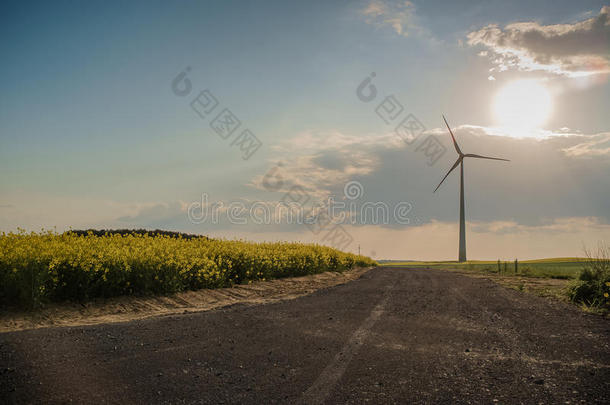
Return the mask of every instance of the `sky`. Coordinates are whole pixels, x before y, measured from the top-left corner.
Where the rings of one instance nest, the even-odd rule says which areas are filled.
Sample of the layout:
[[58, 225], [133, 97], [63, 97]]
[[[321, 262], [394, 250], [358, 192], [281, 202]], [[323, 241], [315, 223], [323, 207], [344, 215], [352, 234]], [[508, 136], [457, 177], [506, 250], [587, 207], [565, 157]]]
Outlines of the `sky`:
[[[610, 4], [594, 1], [363, 1], [261, 2], [205, 1], [159, 2], [1, 2], [0, 8], [0, 209], [1, 231], [84, 228], [162, 228], [223, 238], [262, 241], [289, 240], [330, 245], [382, 259], [450, 260], [458, 257], [459, 169], [451, 173], [437, 191], [433, 191], [458, 157], [441, 114], [445, 115], [463, 152], [505, 158], [511, 162], [471, 159], [464, 162], [468, 255], [470, 259], [500, 259], [581, 256], [584, 249], [610, 237]], [[340, 205], [327, 225], [283, 220], [277, 206], [296, 201], [306, 217], [320, 205]], [[270, 212], [273, 220], [257, 215]]]

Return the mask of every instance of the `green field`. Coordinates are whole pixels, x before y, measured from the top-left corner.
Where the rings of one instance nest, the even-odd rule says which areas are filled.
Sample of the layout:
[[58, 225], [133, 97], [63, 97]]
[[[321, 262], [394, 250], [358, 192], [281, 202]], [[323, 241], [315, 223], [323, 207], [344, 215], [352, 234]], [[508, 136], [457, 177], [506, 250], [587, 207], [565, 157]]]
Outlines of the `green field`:
[[508, 275], [513, 274], [526, 277], [569, 279], [576, 279], [586, 262], [585, 258], [550, 258], [546, 259], [541, 259], [522, 261], [519, 260], [516, 273], [514, 261], [508, 262], [501, 262], [498, 268], [498, 261], [470, 261], [462, 263], [451, 261], [380, 261], [381, 266], [394, 267], [406, 267], [428, 269], [445, 269], [468, 270], [504, 274]]

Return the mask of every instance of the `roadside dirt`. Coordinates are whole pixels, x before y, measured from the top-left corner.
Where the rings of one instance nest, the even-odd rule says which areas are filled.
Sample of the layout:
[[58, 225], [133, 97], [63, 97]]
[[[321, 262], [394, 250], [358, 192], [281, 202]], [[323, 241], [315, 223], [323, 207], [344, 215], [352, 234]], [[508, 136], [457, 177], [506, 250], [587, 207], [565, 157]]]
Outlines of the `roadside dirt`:
[[563, 279], [540, 278], [528, 277], [517, 275], [509, 275], [490, 273], [477, 272], [462, 270], [448, 270], [456, 273], [475, 278], [482, 278], [491, 280], [505, 287], [549, 298], [558, 299], [568, 303], [567, 297], [564, 293], [571, 280]]
[[329, 272], [307, 276], [255, 282], [247, 285], [237, 285], [231, 288], [211, 289], [184, 292], [168, 296], [138, 297], [121, 297], [95, 300], [84, 304], [74, 303], [53, 303], [38, 311], [12, 311], [0, 313], [0, 332], [6, 332], [55, 326], [68, 326], [91, 325], [105, 323], [124, 322], [156, 316], [203, 311], [236, 304], [258, 304], [291, 299], [312, 293], [318, 290], [342, 284], [359, 278], [372, 268], [357, 268], [343, 273]]

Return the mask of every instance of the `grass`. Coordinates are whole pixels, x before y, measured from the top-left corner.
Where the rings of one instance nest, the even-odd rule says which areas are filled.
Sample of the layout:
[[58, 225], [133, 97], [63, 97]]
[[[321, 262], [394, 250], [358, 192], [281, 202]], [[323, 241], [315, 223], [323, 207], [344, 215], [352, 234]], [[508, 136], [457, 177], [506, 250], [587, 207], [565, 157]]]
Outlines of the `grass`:
[[498, 270], [498, 261], [470, 261], [461, 263], [453, 261], [391, 261], [381, 262], [381, 266], [394, 267], [405, 267], [429, 269], [442, 269], [467, 270], [508, 275], [516, 275], [524, 277], [566, 279], [576, 279], [586, 263], [586, 259], [582, 258], [548, 258], [546, 259], [541, 259], [522, 261], [518, 262], [517, 272], [515, 272], [514, 262], [501, 262]]

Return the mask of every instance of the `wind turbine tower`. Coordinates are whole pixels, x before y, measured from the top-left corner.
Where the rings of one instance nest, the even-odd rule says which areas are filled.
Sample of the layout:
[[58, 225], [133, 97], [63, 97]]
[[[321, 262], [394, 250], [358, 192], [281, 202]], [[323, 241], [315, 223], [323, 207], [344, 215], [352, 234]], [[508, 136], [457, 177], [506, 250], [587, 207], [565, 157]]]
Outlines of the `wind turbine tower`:
[[458, 154], [458, 158], [454, 164], [441, 181], [434, 191], [435, 193], [451, 172], [459, 165], [460, 167], [460, 216], [459, 239], [459, 252], [458, 261], [463, 262], [467, 261], [466, 248], [465, 212], [464, 193], [464, 163], [463, 165], [464, 158], [470, 157], [475, 158], [508, 161], [510, 160], [506, 159], [491, 157], [474, 154], [464, 154], [461, 150], [450, 127], [446, 119], [443, 114], [443, 119], [448, 129], [452, 139], [455, 149]]

